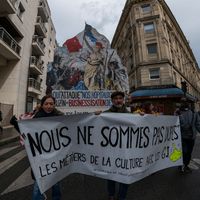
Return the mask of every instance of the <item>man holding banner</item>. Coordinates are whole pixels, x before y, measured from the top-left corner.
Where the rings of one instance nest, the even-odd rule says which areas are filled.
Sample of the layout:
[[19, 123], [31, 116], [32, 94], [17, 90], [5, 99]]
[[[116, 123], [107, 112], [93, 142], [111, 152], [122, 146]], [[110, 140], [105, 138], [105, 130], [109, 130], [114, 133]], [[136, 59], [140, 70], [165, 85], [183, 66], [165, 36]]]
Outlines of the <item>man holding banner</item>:
[[[124, 113], [129, 113], [129, 112], [126, 107], [124, 103], [124, 99], [125, 95], [124, 93], [120, 91], [116, 91], [111, 94], [111, 99], [113, 106], [112, 104], [111, 108], [104, 112]], [[119, 183], [118, 200], [125, 200], [127, 193], [128, 188], [128, 184], [120, 183]], [[107, 186], [109, 198], [109, 200], [114, 200], [115, 192], [115, 184], [116, 182], [112, 180], [108, 180], [107, 183], [108, 184]]]

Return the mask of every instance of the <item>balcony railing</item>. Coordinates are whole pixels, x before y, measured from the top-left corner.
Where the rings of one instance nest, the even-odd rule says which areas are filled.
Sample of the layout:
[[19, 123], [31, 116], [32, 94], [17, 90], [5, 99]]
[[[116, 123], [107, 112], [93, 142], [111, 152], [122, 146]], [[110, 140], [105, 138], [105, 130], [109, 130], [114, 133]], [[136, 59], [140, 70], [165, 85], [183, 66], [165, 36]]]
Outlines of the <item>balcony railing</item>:
[[30, 61], [30, 65], [34, 65], [36, 68], [42, 72], [44, 67], [43, 66], [43, 61], [39, 59], [36, 58], [38, 57], [32, 56], [31, 55]]
[[48, 9], [46, 3], [42, 0], [40, 0], [39, 5], [38, 9], [39, 8], [38, 12], [39, 10], [38, 15], [40, 15], [42, 17], [45, 22], [47, 22], [49, 17], [49, 14]]
[[38, 35], [34, 35], [33, 38], [33, 44], [35, 41], [44, 52], [45, 45], [43, 41], [43, 37], [39, 37]]
[[6, 30], [2, 27], [0, 27], [0, 40], [4, 41], [9, 47], [19, 55], [20, 55], [20, 52], [21, 48], [18, 44]]
[[36, 23], [40, 24], [42, 30], [45, 34], [47, 31], [47, 30], [42, 20], [41, 16], [37, 16], [37, 18]]
[[40, 83], [36, 80], [33, 78], [29, 78], [28, 81], [28, 86], [33, 88], [39, 91], [40, 91], [41, 85], [41, 83]]
[[0, 6], [0, 13], [13, 14], [16, 12], [16, 5], [15, 7], [16, 3], [17, 0], [0, 0], [1, 5]]

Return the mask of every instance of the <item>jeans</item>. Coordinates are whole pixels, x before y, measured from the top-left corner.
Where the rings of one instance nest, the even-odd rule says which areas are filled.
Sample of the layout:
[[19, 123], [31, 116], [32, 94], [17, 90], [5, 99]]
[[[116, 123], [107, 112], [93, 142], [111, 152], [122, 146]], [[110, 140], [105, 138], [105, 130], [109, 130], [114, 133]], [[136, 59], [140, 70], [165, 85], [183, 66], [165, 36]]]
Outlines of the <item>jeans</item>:
[[186, 139], [182, 138], [182, 144], [183, 158], [183, 162], [185, 166], [189, 166], [188, 165], [190, 162], [191, 158], [194, 145], [195, 141], [196, 140], [190, 139]]
[[[44, 195], [40, 193], [40, 192], [37, 182], [35, 181], [33, 190], [32, 199], [33, 200], [43, 200], [45, 199]], [[56, 184], [52, 186], [52, 200], [61, 200], [61, 194], [60, 187], [59, 183], [56, 183]]]
[[[120, 200], [125, 200], [127, 195], [128, 188], [128, 184], [119, 183], [118, 198]], [[115, 195], [115, 183], [117, 182], [110, 180], [109, 181], [108, 179], [107, 184], [108, 193], [110, 197], [114, 197]]]

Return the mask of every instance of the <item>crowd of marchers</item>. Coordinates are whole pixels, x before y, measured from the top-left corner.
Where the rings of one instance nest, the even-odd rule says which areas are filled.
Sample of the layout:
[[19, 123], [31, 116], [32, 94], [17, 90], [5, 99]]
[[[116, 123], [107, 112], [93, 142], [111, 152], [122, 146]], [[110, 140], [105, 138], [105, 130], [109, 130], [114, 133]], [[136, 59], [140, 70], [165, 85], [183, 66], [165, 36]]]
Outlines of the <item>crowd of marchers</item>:
[[[175, 110], [174, 115], [178, 116], [180, 120], [180, 128], [182, 141], [183, 161], [183, 165], [178, 167], [181, 174], [191, 173], [192, 169], [189, 168], [189, 164], [191, 159], [197, 133], [200, 132], [200, 114], [192, 109], [190, 104], [185, 101], [181, 103], [180, 107]], [[125, 93], [121, 91], [116, 91], [111, 94], [111, 98], [112, 106], [107, 110], [102, 112], [107, 112], [116, 114], [125, 113], [131, 113], [143, 115], [149, 114], [158, 115], [158, 116], [162, 114], [157, 106], [150, 103], [145, 103], [130, 109], [127, 106], [125, 102]], [[51, 95], [47, 95], [42, 98], [40, 104], [32, 112], [21, 115], [19, 119], [25, 119], [46, 117], [50, 117], [62, 115], [64, 114], [55, 108], [55, 98]], [[109, 200], [126, 200], [128, 189], [129, 184], [119, 183], [118, 191], [116, 191], [116, 182], [111, 180], [107, 180], [107, 192]], [[36, 180], [33, 187], [32, 200], [42, 200], [46, 198], [45, 193], [41, 194]], [[60, 183], [56, 183], [52, 188], [52, 200], [61, 200], [61, 196]], [[14, 115], [9, 122], [17, 129], [20, 134], [20, 132], [18, 125], [18, 120]], [[102, 111], [96, 111], [95, 114], [100, 115]], [[23, 135], [20, 135], [22, 145], [23, 143]], [[32, 177], [35, 181], [34, 175], [32, 171]]]

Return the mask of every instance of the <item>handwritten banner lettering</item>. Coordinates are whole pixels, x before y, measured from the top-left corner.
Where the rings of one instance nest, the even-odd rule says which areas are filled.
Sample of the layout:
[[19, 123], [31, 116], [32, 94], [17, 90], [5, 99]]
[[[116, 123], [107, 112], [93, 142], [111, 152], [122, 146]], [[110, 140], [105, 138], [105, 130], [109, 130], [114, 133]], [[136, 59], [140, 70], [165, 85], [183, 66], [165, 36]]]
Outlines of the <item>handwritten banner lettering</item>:
[[100, 115], [95, 115], [91, 114], [84, 114], [65, 116], [25, 120], [20, 121], [19, 125], [21, 132], [26, 136], [25, 145], [29, 160], [41, 192], [44, 192], [53, 185], [68, 175], [74, 173], [79, 173], [96, 176], [101, 178], [113, 180], [129, 184], [139, 180], [157, 171], [170, 167], [182, 165], [182, 152], [179, 119], [175, 116], [160, 116], [148, 115], [142, 116], [130, 114], [103, 113]]

